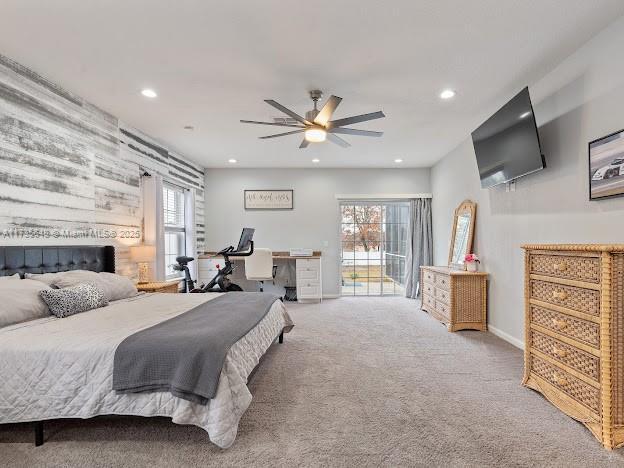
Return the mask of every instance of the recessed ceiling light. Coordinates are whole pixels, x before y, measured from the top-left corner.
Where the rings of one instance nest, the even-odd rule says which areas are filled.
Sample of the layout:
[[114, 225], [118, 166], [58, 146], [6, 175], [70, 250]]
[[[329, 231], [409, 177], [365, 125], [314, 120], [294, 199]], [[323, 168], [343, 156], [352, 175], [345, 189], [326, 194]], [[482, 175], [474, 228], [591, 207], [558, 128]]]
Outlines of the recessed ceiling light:
[[194, 130], [194, 126], [190, 125], [185, 125], [187, 126], [182, 127], [186, 130], [190, 131]]
[[150, 89], [143, 89], [141, 92], [142, 95], [149, 98], [155, 98], [157, 97], [157, 93], [154, 90]]
[[403, 161], [403, 159], [398, 158], [393, 161], [398, 164], [398, 163], [402, 163]]
[[455, 90], [447, 89], [445, 90], [443, 90], [440, 94], [440, 98], [445, 100], [453, 98], [456, 94]]
[[531, 113], [530, 111], [527, 111], [523, 113], [518, 117], [521, 119], [523, 119], [528, 117], [532, 114]]
[[311, 160], [313, 161], [311, 162], [315, 163], [319, 163], [321, 161], [317, 158], [315, 158]]
[[229, 159], [228, 158], [228, 163], [232, 164], [236, 164], [237, 162], [237, 160], [233, 158]]

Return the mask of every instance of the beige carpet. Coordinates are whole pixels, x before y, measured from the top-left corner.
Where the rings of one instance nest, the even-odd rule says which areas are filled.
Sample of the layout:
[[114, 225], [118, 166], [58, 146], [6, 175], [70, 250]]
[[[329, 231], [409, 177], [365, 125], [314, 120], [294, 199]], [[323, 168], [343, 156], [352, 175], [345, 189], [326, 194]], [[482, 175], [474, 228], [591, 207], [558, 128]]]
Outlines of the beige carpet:
[[250, 385], [255, 400], [241, 421], [237, 442], [228, 450], [220, 450], [211, 444], [202, 429], [174, 425], [165, 419], [121, 418], [105, 417], [87, 421], [66, 421], [48, 423], [45, 446], [34, 448], [30, 425], [0, 426], [0, 466], [64, 466], [79, 467], [149, 466], [156, 467], [193, 466], [447, 466], [624, 466], [624, 450], [606, 452], [583, 426], [562, 414], [537, 394], [520, 386], [522, 371], [522, 352], [488, 333], [471, 332], [447, 333], [443, 327], [418, 309], [416, 302], [401, 298], [341, 298], [318, 305], [289, 305], [297, 326], [282, 345], [273, 345]]

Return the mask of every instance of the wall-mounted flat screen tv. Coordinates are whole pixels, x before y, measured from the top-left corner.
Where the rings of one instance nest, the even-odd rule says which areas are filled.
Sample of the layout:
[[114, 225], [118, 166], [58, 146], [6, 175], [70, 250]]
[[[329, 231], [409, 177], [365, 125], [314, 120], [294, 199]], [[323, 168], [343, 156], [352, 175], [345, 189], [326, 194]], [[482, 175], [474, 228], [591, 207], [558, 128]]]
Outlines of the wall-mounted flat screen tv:
[[482, 187], [486, 188], [505, 183], [545, 168], [546, 166], [542, 152], [528, 88], [524, 88], [506, 104], [472, 133], [472, 138]]

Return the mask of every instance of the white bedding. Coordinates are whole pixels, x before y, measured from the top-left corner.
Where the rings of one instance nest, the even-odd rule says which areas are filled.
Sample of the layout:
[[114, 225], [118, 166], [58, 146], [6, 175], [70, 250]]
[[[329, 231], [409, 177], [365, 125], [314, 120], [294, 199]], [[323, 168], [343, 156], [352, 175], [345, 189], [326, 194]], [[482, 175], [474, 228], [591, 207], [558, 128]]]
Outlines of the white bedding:
[[276, 301], [265, 318], [231, 348], [227, 355], [221, 375], [216, 397], [204, 406], [174, 397], [168, 392], [129, 394], [117, 394], [112, 390], [113, 360], [116, 348], [127, 336], [187, 311], [203, 302], [213, 299], [219, 294], [145, 294], [133, 298], [113, 302], [109, 306], [61, 319], [52, 317], [28, 322], [0, 329], [0, 423], [24, 422], [60, 418], [88, 418], [101, 415], [169, 416], [174, 423], [196, 425], [207, 431], [211, 441], [223, 449], [234, 443], [240, 418], [253, 399], [246, 385], [249, 374], [284, 327], [292, 324], [282, 301]]

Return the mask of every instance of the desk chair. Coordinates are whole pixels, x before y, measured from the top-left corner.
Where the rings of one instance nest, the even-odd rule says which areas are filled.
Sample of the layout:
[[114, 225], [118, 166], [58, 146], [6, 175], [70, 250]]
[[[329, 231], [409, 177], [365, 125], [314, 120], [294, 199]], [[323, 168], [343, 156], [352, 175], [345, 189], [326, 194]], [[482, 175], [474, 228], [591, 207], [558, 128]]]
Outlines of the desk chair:
[[260, 286], [260, 291], [263, 292], [264, 281], [272, 280], [273, 281], [276, 275], [277, 266], [273, 265], [272, 251], [270, 249], [256, 248], [251, 256], [245, 257], [245, 271], [246, 279], [252, 281], [258, 281]]

